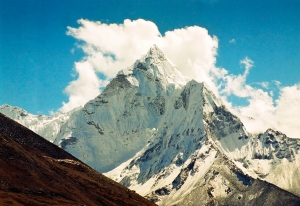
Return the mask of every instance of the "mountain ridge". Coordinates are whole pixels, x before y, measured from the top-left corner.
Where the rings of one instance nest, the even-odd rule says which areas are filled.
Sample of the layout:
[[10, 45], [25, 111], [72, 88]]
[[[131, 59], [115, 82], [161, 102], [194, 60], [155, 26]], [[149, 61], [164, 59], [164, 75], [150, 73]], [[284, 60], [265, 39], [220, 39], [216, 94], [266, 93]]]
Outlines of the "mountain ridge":
[[71, 111], [66, 113], [62, 113], [58, 112], [51, 116], [41, 115], [43, 114], [35, 115], [31, 114], [25, 110], [16, 106], [11, 106], [7, 104], [3, 104], [5, 105], [0, 106], [0, 112], [5, 115], [30, 129], [43, 137], [49, 141], [52, 142], [54, 141], [56, 136], [59, 132], [61, 126], [67, 121], [69, 117], [72, 112], [77, 110], [81, 108], [77, 108]]

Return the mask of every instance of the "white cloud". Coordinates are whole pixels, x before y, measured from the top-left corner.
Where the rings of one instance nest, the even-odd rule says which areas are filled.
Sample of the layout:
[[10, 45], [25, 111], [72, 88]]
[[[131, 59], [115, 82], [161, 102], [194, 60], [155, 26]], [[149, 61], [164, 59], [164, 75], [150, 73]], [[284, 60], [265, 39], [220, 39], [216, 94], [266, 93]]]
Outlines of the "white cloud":
[[249, 73], [250, 68], [252, 68], [254, 64], [254, 62], [252, 60], [247, 57], [244, 57], [246, 58], [242, 60], [241, 59], [240, 64], [243, 64], [245, 67], [244, 77], [245, 75], [246, 77]]
[[[296, 84], [292, 86], [280, 87], [281, 83], [278, 81], [273, 81], [279, 89], [280, 94], [278, 99], [274, 100], [273, 93], [275, 92], [272, 90], [268, 92], [263, 90], [268, 88], [269, 84], [268, 82], [257, 83], [263, 87], [263, 89], [254, 87], [246, 83], [247, 76], [250, 72], [250, 68], [253, 67], [253, 61], [246, 57], [246, 58], [240, 61], [245, 67], [245, 73], [238, 75], [226, 75], [224, 78], [225, 86], [220, 92], [227, 106], [239, 117], [245, 125], [248, 131], [255, 133], [264, 132], [266, 129], [271, 128], [283, 132], [291, 137], [300, 138], [299, 115], [300, 117], [300, 84]], [[230, 103], [228, 103], [227, 97], [231, 95], [242, 98], [246, 98], [249, 104], [245, 106], [234, 106]]]
[[60, 111], [65, 112], [69, 111], [77, 107], [86, 103], [86, 101], [95, 98], [100, 92], [100, 88], [103, 83], [103, 81], [98, 78], [92, 66], [89, 62], [78, 62], [76, 63], [75, 64], [75, 70], [78, 75], [78, 78], [70, 83], [66, 88], [65, 91], [69, 96], [69, 102], [67, 103], [63, 102], [63, 105]]
[[266, 89], [268, 89], [269, 85], [269, 83], [267, 82], [258, 82], [260, 83], [256, 83]]
[[252, 95], [250, 94], [254, 91], [252, 87], [246, 84], [246, 80], [247, 76], [248, 75], [250, 70], [253, 66], [253, 61], [247, 57], [244, 58], [244, 59], [240, 61], [240, 65], [241, 64], [245, 66], [245, 70], [243, 74], [236, 75], [232, 75], [230, 74], [223, 77], [223, 79], [225, 82], [225, 88], [220, 92], [226, 96], [234, 95], [240, 97], [248, 97]]
[[72, 36], [79, 40], [83, 41], [82, 49], [87, 55], [86, 61], [90, 62], [96, 71], [101, 73], [110, 78], [114, 77], [118, 71], [133, 64], [135, 60], [139, 58], [148, 51], [148, 50], [159, 38], [160, 34], [157, 27], [154, 23], [140, 19], [135, 21], [125, 20], [123, 24], [108, 24], [81, 19], [77, 22], [81, 25], [79, 28], [74, 28], [68, 27], [68, 31], [67, 34]]
[[291, 136], [291, 137], [295, 137], [300, 138], [300, 129], [299, 125], [300, 109], [300, 84], [296, 84], [292, 86], [282, 87], [282, 88], [280, 92], [280, 97], [275, 101], [276, 105], [276, 109], [274, 113], [274, 115], [276, 118], [276, 126], [283, 132]]
[[[300, 117], [300, 84], [296, 84], [292, 86], [282, 87], [280, 81], [273, 81], [279, 91], [279, 95], [278, 99], [274, 100], [274, 88], [272, 91], [268, 82], [255, 83], [263, 87], [261, 88], [257, 88], [252, 86], [246, 82], [248, 73], [255, 63], [247, 57], [239, 62], [246, 68], [243, 74], [236, 75], [228, 74], [223, 76], [222, 80], [224, 85], [220, 92], [223, 100], [227, 107], [236, 115], [240, 118], [245, 125], [248, 131], [255, 133], [264, 132], [266, 129], [271, 128], [281, 131], [291, 137], [300, 138], [299, 115]], [[245, 98], [248, 102], [247, 106], [233, 105], [228, 101], [228, 97], [233, 95], [239, 98]], [[264, 89], [267, 89], [271, 91], [265, 91]]]
[[229, 43], [233, 43], [232, 44], [236, 43], [236, 40], [234, 38], [230, 40]]
[[280, 87], [281, 84], [282, 83], [276, 80], [273, 80], [273, 82], [277, 85], [275, 86]]
[[[242, 107], [238, 108], [239, 115], [243, 121], [249, 131], [254, 132], [262, 132], [268, 128], [272, 128], [280, 131], [286, 134], [291, 137], [300, 138], [299, 132], [300, 132], [299, 122], [300, 110], [300, 85], [296, 84], [292, 86], [282, 87], [280, 91], [280, 95], [278, 99], [274, 101], [272, 95], [265, 92], [261, 93], [261, 95], [255, 95], [251, 96], [249, 101], [249, 105]], [[249, 119], [248, 117], [254, 118], [254, 120]], [[259, 89], [256, 90], [258, 94]]]

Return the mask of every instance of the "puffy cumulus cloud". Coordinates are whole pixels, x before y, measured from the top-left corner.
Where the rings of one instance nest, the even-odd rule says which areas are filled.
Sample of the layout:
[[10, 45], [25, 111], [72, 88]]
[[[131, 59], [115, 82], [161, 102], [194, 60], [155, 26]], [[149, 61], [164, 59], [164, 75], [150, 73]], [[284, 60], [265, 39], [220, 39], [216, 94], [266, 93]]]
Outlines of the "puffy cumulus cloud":
[[[281, 131], [291, 137], [300, 138], [300, 132], [299, 121], [298, 121], [300, 113], [300, 83], [293, 86], [280, 87], [281, 83], [278, 81], [273, 81], [279, 91], [279, 97], [275, 101], [273, 96], [274, 90], [268, 91], [262, 90], [264, 89], [268, 89], [269, 83], [267, 82], [255, 83], [262, 86], [263, 89], [252, 86], [246, 82], [247, 76], [253, 66], [253, 61], [246, 57], [246, 58], [240, 61], [245, 67], [245, 73], [238, 75], [227, 75], [223, 78], [225, 86], [223, 88], [220, 92], [227, 107], [242, 120], [248, 131], [255, 133], [264, 132], [266, 129], [271, 128]], [[231, 95], [241, 98], [246, 98], [249, 103], [245, 106], [234, 106], [226, 99]]]
[[253, 61], [247, 57], [244, 58], [246, 59], [241, 60], [240, 63], [245, 66], [245, 70], [243, 74], [236, 75], [228, 74], [223, 76], [222, 80], [224, 81], [225, 86], [220, 93], [226, 96], [235, 95], [235, 96], [244, 98], [245, 97], [253, 96], [256, 91], [254, 88], [249, 85], [246, 84], [246, 80], [247, 76], [248, 75], [250, 70], [253, 66]]
[[[223, 76], [223, 87], [220, 92], [223, 100], [228, 108], [236, 115], [241, 118], [246, 127], [248, 131], [256, 133], [265, 131], [267, 128], [272, 127], [269, 122], [265, 122], [263, 117], [267, 115], [273, 114], [273, 101], [272, 97], [270, 97], [268, 92], [261, 90], [263, 89], [256, 88], [246, 83], [247, 77], [250, 71], [254, 64], [252, 60], [247, 57], [240, 61], [240, 64], [244, 66], [245, 70], [243, 74], [234, 75], [230, 74]], [[249, 104], [246, 106], [234, 106], [229, 102], [227, 98], [232, 95], [241, 98], [246, 98]]]
[[[80, 46], [86, 55], [82, 62], [75, 66], [78, 73], [78, 79], [74, 80], [65, 90], [70, 97], [68, 103], [64, 103], [60, 111], [67, 111], [84, 104], [88, 101], [96, 96], [100, 93], [99, 87], [101, 80], [96, 78], [98, 73], [105, 79], [113, 78], [119, 71], [131, 65], [143, 55], [147, 53], [151, 46], [155, 43], [161, 49], [172, 62], [176, 64], [179, 70], [188, 77], [193, 78], [199, 81], [205, 81], [216, 94], [218, 91], [215, 82], [218, 76], [222, 76], [227, 71], [213, 67], [216, 61], [215, 57], [217, 53], [218, 41], [216, 37], [211, 37], [206, 29], [196, 26], [188, 27], [172, 31], [168, 31], [162, 36], [157, 27], [153, 22], [140, 19], [132, 21], [125, 19], [123, 24], [109, 24], [81, 19], [77, 22], [81, 25], [77, 28], [68, 27], [67, 34], [79, 40]], [[93, 74], [94, 80], [85, 82], [87, 73], [85, 73], [83, 68], [85, 68], [89, 74]], [[88, 87], [91, 91], [91, 95], [86, 92], [79, 93]]]
[[254, 64], [254, 62], [252, 60], [247, 57], [244, 57], [246, 58], [242, 60], [241, 59], [240, 64], [243, 64], [245, 67], [244, 77], [245, 75], [246, 77], [249, 73], [250, 68], [252, 68]]
[[283, 132], [287, 134], [292, 137], [299, 138], [300, 138], [300, 127], [299, 123], [300, 111], [300, 84], [294, 84], [296, 85], [286, 87], [282, 87], [280, 93], [280, 97], [275, 101], [276, 105], [276, 109], [274, 113], [274, 115], [276, 118], [275, 126], [276, 126]]
[[257, 84], [266, 89], [268, 89], [269, 85], [269, 83], [267, 82], [258, 82]]
[[135, 60], [139, 58], [148, 51], [148, 50], [160, 37], [159, 31], [156, 25], [152, 22], [140, 19], [135, 21], [125, 20], [123, 24], [108, 24], [81, 19], [77, 21], [81, 26], [77, 28], [68, 27], [68, 34], [83, 42], [84, 43], [80, 46], [87, 55], [86, 60], [94, 67], [95, 71], [99, 72], [110, 78], [114, 77], [118, 71], [127, 67], [134, 63]]
[[78, 78], [70, 83], [65, 89], [65, 94], [66, 92], [69, 96], [69, 102], [67, 103], [63, 102], [63, 106], [60, 109], [61, 112], [66, 112], [71, 110], [86, 103], [86, 101], [94, 98], [100, 93], [100, 89], [101, 85], [106, 84], [105, 80], [100, 80], [94, 70], [92, 66], [89, 62], [78, 62], [76, 63], [75, 64], [75, 71], [78, 76]]
[[[286, 134], [290, 137], [296, 138], [300, 138], [299, 116], [300, 114], [300, 84], [280, 88], [280, 94], [279, 99], [273, 100], [272, 95], [265, 92], [261, 92], [261, 96], [251, 96], [249, 100], [249, 105], [242, 107], [238, 107], [238, 115], [242, 120], [248, 130], [255, 133], [262, 132], [268, 128], [272, 128], [280, 131]], [[263, 90], [257, 89], [258, 92]]]

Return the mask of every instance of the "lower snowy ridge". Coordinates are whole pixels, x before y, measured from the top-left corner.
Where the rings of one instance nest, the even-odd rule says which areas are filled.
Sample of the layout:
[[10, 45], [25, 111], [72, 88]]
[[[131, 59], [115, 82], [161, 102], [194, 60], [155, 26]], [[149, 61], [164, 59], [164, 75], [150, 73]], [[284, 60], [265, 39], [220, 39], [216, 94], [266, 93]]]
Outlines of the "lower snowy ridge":
[[19, 123], [38, 134], [44, 138], [53, 143], [57, 135], [60, 131], [61, 127], [69, 118], [72, 112], [81, 108], [77, 108], [67, 113], [57, 113], [51, 116], [39, 115], [34, 115], [29, 113], [23, 109], [17, 107], [13, 107], [9, 105], [5, 104], [1, 106], [0, 107], [0, 112], [10, 118]]
[[289, 138], [281, 132], [275, 131], [269, 128], [265, 133], [257, 135], [252, 137], [248, 144], [248, 154], [242, 158], [237, 158], [236, 162], [246, 169], [252, 176], [265, 180], [278, 186], [284, 189], [300, 196], [300, 152], [300, 139]]
[[147, 174], [143, 173], [143, 169], [139, 161], [145, 153], [139, 153], [132, 159], [106, 174], [109, 178], [110, 177], [142, 195], [159, 205], [276, 205], [285, 205], [287, 202], [290, 205], [296, 205], [300, 203], [300, 198], [271, 184], [261, 180], [253, 178], [241, 170], [237, 165], [221, 152], [216, 147], [211, 141], [207, 140], [201, 142], [200, 146], [185, 162], [181, 162], [177, 156], [168, 167], [164, 167], [157, 173], [152, 175], [149, 179], [145, 180]]

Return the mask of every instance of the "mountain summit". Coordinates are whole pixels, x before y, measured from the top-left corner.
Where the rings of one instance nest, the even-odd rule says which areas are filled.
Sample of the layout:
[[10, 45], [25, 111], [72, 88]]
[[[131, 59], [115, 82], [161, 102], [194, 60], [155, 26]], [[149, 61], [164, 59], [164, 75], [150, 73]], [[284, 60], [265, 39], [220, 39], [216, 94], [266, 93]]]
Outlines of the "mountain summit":
[[[109, 83], [101, 94], [95, 99], [87, 103], [84, 108], [72, 114], [67, 122], [61, 128], [61, 130], [54, 142], [69, 152], [90, 165], [97, 170], [101, 172], [105, 172], [110, 170], [132, 157], [145, 146], [145, 143], [151, 139], [159, 123], [164, 116], [167, 108], [166, 104], [178, 93], [179, 89], [185, 85], [187, 80], [172, 63], [168, 60], [155, 44], [147, 54], [142, 57], [131, 66], [119, 72], [117, 76]], [[177, 106], [182, 105], [181, 100], [177, 100]]]
[[148, 52], [148, 53], [138, 60], [130, 67], [126, 69], [120, 71], [117, 76], [125, 75], [131, 84], [136, 86], [143, 87], [144, 83], [154, 80], [157, 84], [165, 90], [169, 87], [173, 87], [177, 88], [186, 84], [187, 82], [187, 78], [183, 76], [173, 63], [167, 59], [160, 49], [155, 45], [153, 45]]

